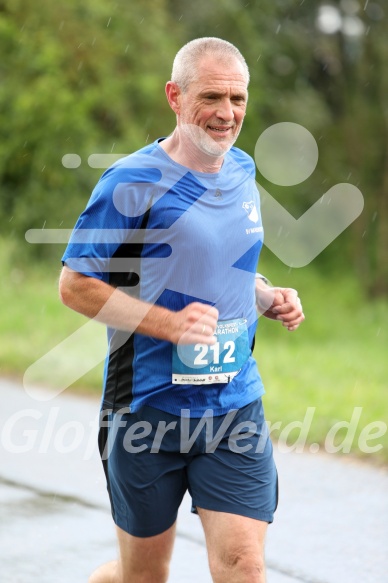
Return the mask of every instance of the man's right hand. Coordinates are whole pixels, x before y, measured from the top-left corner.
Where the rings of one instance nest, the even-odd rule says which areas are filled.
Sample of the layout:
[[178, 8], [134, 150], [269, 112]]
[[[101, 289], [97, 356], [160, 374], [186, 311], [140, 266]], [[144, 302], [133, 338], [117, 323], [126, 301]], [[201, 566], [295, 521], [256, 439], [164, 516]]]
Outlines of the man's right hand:
[[198, 302], [193, 302], [180, 311], [171, 314], [170, 318], [170, 324], [172, 329], [171, 336], [171, 341], [175, 344], [195, 344], [199, 343], [209, 345], [213, 345], [216, 341], [214, 334], [216, 330], [219, 314], [217, 308]]

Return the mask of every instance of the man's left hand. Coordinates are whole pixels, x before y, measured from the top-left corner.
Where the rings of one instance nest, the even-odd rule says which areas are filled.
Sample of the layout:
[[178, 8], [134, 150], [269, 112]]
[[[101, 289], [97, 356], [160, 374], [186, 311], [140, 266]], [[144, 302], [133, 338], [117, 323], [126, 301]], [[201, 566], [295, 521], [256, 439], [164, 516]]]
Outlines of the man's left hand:
[[256, 288], [256, 296], [258, 309], [265, 317], [279, 321], [290, 331], [296, 330], [305, 318], [301, 302], [296, 289], [264, 286], [261, 282]]

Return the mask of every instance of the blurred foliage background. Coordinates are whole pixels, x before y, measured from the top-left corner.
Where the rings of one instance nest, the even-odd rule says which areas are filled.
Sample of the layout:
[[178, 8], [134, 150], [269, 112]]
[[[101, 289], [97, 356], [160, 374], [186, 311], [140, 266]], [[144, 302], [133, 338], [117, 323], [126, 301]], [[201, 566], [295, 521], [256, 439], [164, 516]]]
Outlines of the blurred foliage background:
[[[296, 187], [277, 187], [259, 179], [297, 218], [330, 187], [339, 182], [350, 182], [358, 186], [365, 198], [365, 209], [360, 218], [317, 262], [355, 269], [367, 293], [373, 296], [388, 294], [388, 42], [388, 7], [381, 2], [343, 0], [336, 2], [281, 0], [220, 0], [216, 2], [205, 0], [145, 0], [141, 3], [109, 0], [59, 1], [41, 0], [38, 7], [30, 0], [0, 0], [0, 182], [1, 186], [0, 223], [2, 233], [22, 240], [28, 228], [72, 227], [99, 173], [87, 166], [88, 155], [97, 152], [128, 153], [171, 131], [175, 121], [163, 95], [165, 81], [169, 78], [173, 57], [182, 44], [198, 36], [221, 36], [236, 44], [245, 56], [251, 71], [249, 110], [238, 145], [252, 155], [259, 134], [272, 124], [283, 121], [299, 123], [313, 134], [319, 146], [319, 163], [312, 177]], [[78, 154], [83, 162], [78, 169], [64, 169], [61, 157], [70, 152]], [[28, 250], [37, 254], [52, 253], [53, 249], [41, 247]]]
[[[313, 134], [319, 146], [319, 162], [313, 174], [302, 185], [283, 187], [271, 184], [258, 172], [257, 178], [297, 219], [333, 185], [344, 181], [358, 186], [366, 202], [361, 216], [305, 269], [289, 270], [265, 247], [262, 263], [272, 282], [298, 286], [310, 307], [310, 323], [291, 350], [290, 367], [304, 347], [322, 352], [322, 338], [338, 337], [338, 344], [330, 350], [340, 356], [336, 366], [325, 363], [324, 371], [309, 359], [311, 378], [332, 374], [335, 381], [339, 370], [349, 372], [343, 388], [346, 404], [356, 406], [375, 372], [369, 419], [375, 419], [379, 406], [387, 414], [385, 353], [387, 344], [388, 246], [388, 8], [384, 0], [255, 0], [144, 0], [138, 3], [119, 0], [39, 0], [0, 0], [0, 207], [2, 294], [0, 372], [20, 371], [57, 340], [58, 330], [65, 337], [72, 317], [58, 302], [55, 289], [63, 246], [26, 244], [25, 231], [31, 228], [72, 228], [101, 172], [88, 166], [88, 156], [94, 153], [129, 153], [172, 131], [175, 121], [164, 96], [164, 84], [169, 78], [174, 55], [185, 42], [200, 36], [218, 36], [233, 42], [245, 56], [251, 72], [248, 112], [237, 145], [253, 156], [257, 137], [272, 124], [286, 121], [301, 124]], [[271, 330], [272, 349], [263, 344], [264, 365], [280, 388], [285, 381], [270, 354], [281, 339]], [[78, 154], [82, 163], [76, 168], [65, 168], [61, 159], [68, 153]], [[47, 334], [40, 341], [36, 336], [46, 321]], [[363, 389], [353, 392], [357, 376]], [[42, 289], [48, 281], [50, 288], [48, 295]], [[328, 424], [336, 413], [329, 413]], [[273, 405], [281, 403], [284, 394]]]

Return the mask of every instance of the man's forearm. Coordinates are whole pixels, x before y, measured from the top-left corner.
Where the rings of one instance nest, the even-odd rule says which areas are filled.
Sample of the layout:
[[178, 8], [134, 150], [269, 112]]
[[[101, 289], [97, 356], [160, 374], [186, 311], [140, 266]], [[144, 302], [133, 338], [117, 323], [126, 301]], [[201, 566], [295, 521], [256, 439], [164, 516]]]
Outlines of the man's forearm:
[[172, 313], [167, 309], [144, 302], [127, 294], [122, 290], [114, 288], [108, 284], [95, 278], [82, 275], [72, 271], [64, 266], [59, 283], [60, 296], [63, 303], [70, 308], [90, 318], [116, 329], [132, 332], [137, 329], [140, 333], [164, 339], [168, 339], [170, 332], [169, 320]]
[[190, 304], [178, 312], [174, 312], [160, 306], [149, 304], [131, 296], [119, 289], [114, 288], [103, 281], [74, 272], [65, 266], [60, 277], [59, 288], [60, 296], [63, 303], [70, 308], [110, 327], [123, 331], [134, 332], [175, 343], [182, 342], [186, 344], [195, 343], [213, 344], [215, 340], [213, 336], [217, 325], [218, 315], [216, 308], [197, 302]]

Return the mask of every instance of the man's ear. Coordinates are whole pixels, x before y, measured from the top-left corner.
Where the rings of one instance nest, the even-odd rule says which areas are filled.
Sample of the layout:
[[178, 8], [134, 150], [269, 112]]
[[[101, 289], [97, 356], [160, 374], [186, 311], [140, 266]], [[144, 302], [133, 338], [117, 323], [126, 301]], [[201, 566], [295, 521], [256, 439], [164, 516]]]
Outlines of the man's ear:
[[181, 91], [178, 85], [172, 81], [168, 81], [166, 84], [165, 90], [168, 102], [171, 108], [175, 112], [178, 116], [180, 112], [181, 100]]

